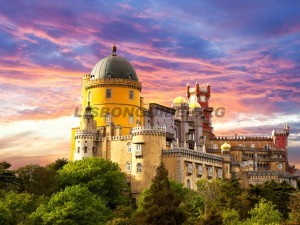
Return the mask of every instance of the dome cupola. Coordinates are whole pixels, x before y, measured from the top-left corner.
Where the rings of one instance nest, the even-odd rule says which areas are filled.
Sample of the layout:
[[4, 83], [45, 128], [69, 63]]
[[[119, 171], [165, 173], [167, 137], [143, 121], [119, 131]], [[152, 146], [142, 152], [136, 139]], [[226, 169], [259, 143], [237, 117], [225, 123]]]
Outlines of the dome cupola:
[[95, 65], [90, 74], [91, 81], [92, 80], [96, 79], [111, 78], [119, 78], [128, 79], [136, 81], [138, 81], [138, 79], [134, 68], [130, 62], [126, 59], [123, 57], [117, 55], [117, 48], [114, 44], [112, 51], [112, 54], [102, 59]]

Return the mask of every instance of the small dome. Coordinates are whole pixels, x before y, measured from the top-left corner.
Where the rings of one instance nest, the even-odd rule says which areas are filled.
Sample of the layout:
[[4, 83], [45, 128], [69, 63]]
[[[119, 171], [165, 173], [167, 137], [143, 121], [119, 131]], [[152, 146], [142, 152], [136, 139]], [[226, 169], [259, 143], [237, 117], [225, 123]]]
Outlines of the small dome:
[[94, 67], [90, 74], [91, 79], [114, 78], [121, 78], [130, 79], [136, 81], [138, 81], [138, 79], [134, 68], [128, 60], [120, 56], [117, 56], [116, 52], [117, 50], [116, 46], [113, 46], [112, 54], [109, 56], [104, 58], [97, 63]]
[[230, 151], [231, 147], [231, 145], [226, 142], [225, 143], [221, 145], [221, 151]]
[[176, 97], [173, 101], [173, 104], [187, 104], [187, 100], [184, 98], [180, 96]]
[[197, 102], [191, 102], [190, 104], [189, 102], [189, 107], [190, 109], [201, 108], [200, 104]]

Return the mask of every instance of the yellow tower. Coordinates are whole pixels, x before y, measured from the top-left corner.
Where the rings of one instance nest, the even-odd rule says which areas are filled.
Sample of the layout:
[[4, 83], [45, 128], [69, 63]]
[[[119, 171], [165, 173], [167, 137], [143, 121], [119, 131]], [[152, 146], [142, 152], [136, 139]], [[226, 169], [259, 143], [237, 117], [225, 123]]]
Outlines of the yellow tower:
[[[114, 127], [121, 127], [122, 135], [128, 135], [133, 127], [140, 126], [144, 124], [142, 112], [141, 93], [142, 86], [138, 79], [134, 68], [129, 61], [122, 57], [117, 55], [117, 47], [113, 45], [112, 54], [102, 59], [95, 65], [90, 74], [83, 76], [82, 87], [82, 115], [84, 114], [84, 110], [89, 104], [92, 109], [97, 128], [102, 132], [106, 132], [106, 135], [113, 135]], [[79, 128], [72, 128], [72, 135], [71, 152], [74, 151], [75, 145], [75, 136], [76, 132]], [[83, 115], [80, 122], [80, 129], [82, 130], [84, 121]], [[72, 152], [71, 154], [71, 159], [74, 158]]]

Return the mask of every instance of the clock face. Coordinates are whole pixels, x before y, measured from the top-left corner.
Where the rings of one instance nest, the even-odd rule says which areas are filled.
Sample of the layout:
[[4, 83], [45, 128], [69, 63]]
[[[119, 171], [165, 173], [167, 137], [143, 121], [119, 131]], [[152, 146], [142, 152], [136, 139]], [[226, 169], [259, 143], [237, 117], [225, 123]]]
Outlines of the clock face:
[[206, 96], [202, 95], [200, 97], [200, 101], [203, 102], [207, 101], [206, 100]]
[[283, 166], [280, 162], [278, 165], [278, 169], [281, 170], [282, 170]]

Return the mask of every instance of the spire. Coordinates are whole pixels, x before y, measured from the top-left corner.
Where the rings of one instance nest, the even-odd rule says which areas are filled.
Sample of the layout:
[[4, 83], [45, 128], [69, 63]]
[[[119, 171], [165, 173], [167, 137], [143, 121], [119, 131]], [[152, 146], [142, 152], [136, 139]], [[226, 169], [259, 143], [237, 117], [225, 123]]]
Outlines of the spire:
[[118, 55], [116, 54], [117, 48], [115, 44], [114, 43], [112, 50], [112, 55], [114, 56]]

